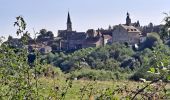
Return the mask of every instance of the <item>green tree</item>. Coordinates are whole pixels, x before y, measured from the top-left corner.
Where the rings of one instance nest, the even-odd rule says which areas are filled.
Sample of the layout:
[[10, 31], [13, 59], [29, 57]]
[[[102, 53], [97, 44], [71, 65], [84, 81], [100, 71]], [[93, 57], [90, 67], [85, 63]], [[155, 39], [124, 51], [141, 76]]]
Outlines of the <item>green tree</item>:
[[144, 42], [140, 44], [140, 48], [138, 49], [143, 50], [146, 48], [154, 49], [152, 48], [155, 47], [157, 45], [161, 45], [162, 44], [162, 40], [161, 40], [159, 35], [157, 34], [159, 33], [148, 33], [148, 34], [145, 41]]
[[37, 38], [38, 41], [41, 42], [46, 41], [53, 40], [54, 36], [53, 32], [52, 31], [48, 31], [45, 29], [41, 29]]
[[163, 26], [161, 30], [160, 35], [161, 39], [165, 41], [164, 42], [168, 39], [169, 39], [170, 33], [170, 15], [167, 13], [163, 13], [165, 14], [165, 18], [163, 20], [165, 24]]

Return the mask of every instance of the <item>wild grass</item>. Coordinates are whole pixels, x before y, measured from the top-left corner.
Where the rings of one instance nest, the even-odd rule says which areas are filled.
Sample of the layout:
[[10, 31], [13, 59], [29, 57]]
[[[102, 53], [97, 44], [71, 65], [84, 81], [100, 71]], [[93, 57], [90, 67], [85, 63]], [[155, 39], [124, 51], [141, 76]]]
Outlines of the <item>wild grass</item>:
[[[145, 83], [138, 82], [125, 80], [121, 81], [102, 81], [78, 80], [73, 80], [72, 83], [72, 87], [68, 89], [68, 90], [65, 96], [65, 100], [80, 100], [82, 96], [83, 96], [82, 100], [88, 100], [92, 94], [94, 99], [96, 97], [98, 96], [107, 89], [109, 88], [110, 90], [114, 89], [113, 90], [119, 87], [127, 86], [129, 89], [134, 90], [138, 87], [140, 87], [144, 86]], [[39, 90], [40, 95], [42, 95], [47, 98], [46, 99], [53, 95], [55, 94], [55, 95], [57, 94], [58, 95], [64, 91], [67, 85], [66, 79], [62, 78], [56, 78], [52, 79], [52, 78], [41, 77], [40, 79], [39, 77], [39, 86], [38, 84]], [[166, 87], [166, 88], [170, 94], [170, 84], [168, 83]], [[54, 93], [54, 91], [57, 86], [58, 88], [58, 94], [57, 93], [56, 91], [56, 94]], [[84, 90], [85, 91], [81, 91], [83, 88]], [[120, 94], [116, 95], [119, 97]], [[87, 89], [84, 89], [85, 87]], [[91, 95], [90, 93], [91, 91]]]

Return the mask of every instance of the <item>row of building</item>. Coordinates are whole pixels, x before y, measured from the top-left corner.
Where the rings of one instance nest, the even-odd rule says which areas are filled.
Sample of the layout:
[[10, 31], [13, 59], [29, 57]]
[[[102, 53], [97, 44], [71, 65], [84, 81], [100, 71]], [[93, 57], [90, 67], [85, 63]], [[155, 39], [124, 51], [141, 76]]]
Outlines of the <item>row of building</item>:
[[[159, 32], [161, 25], [155, 26], [151, 23], [147, 26], [141, 27], [139, 21], [138, 21], [134, 23], [131, 22], [130, 14], [128, 13], [127, 12], [126, 20], [125, 24], [121, 24], [113, 26], [112, 28], [110, 25], [108, 29], [99, 29], [95, 30], [93, 29], [89, 29], [85, 32], [78, 32], [73, 30], [72, 28], [72, 24], [69, 12], [68, 11], [67, 22], [67, 29], [63, 30], [58, 30], [58, 36], [54, 38], [52, 32], [47, 32], [47, 38], [46, 36], [43, 38], [43, 36], [39, 37], [43, 39], [39, 39], [37, 37], [37, 41], [32, 40], [30, 39], [31, 42], [28, 45], [29, 49], [30, 48], [38, 49], [39, 51], [47, 53], [52, 51], [72, 51], [77, 50], [83, 48], [94, 47], [103, 46], [107, 44], [111, 44], [117, 42], [121, 43], [125, 43], [129, 45], [133, 45], [138, 44], [143, 41], [144, 41], [147, 34], [147, 33], [154, 32]], [[49, 34], [52, 36], [48, 37], [48, 35]], [[12, 43], [16, 44], [16, 42], [12, 42]], [[9, 39], [10, 41], [13, 39]]]
[[65, 30], [59, 30], [58, 33], [58, 39], [60, 39], [59, 44], [58, 50], [74, 50], [82, 48], [92, 47], [103, 46], [107, 44], [111, 44], [113, 42], [119, 42], [126, 43], [132, 45], [137, 44], [140, 42], [141, 36], [142, 35], [140, 29], [139, 31], [140, 25], [139, 21], [135, 22], [137, 23], [131, 23], [131, 21], [129, 13], [127, 13], [126, 24], [122, 24], [116, 25], [112, 28], [111, 26], [109, 29], [106, 30], [102, 29], [93, 30], [95, 29], [88, 29], [87, 32], [77, 32], [72, 30], [72, 24], [69, 12], [68, 14], [67, 21], [67, 29]]

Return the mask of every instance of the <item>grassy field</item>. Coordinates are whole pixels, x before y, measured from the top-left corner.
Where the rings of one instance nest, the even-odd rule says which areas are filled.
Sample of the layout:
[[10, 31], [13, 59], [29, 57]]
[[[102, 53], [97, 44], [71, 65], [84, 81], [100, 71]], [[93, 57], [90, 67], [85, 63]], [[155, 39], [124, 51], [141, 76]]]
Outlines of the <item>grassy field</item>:
[[[97, 81], [79, 80], [75, 80], [71, 82], [69, 83], [68, 81], [67, 83], [65, 79], [60, 79], [54, 78], [56, 79], [41, 77], [43, 78], [40, 78], [38, 83], [39, 83], [38, 87], [39, 87], [40, 94], [38, 95], [42, 95], [47, 98], [45, 99], [55, 99], [53, 100], [57, 99], [55, 98], [49, 98], [54, 96], [59, 97], [57, 98], [61, 97], [62, 93], [65, 93], [65, 100], [80, 100], [82, 97], [83, 95], [83, 100], [90, 100], [88, 99], [92, 96], [94, 97], [92, 99], [96, 97], [97, 96], [102, 93], [106, 93], [107, 88], [109, 88], [111, 90], [122, 87], [127, 86], [128, 89], [134, 90], [139, 86], [140, 88], [144, 86], [144, 84], [139, 82], [129, 81]], [[167, 88], [170, 93], [170, 84], [167, 84], [166, 88]], [[69, 87], [70, 83], [71, 83], [71, 88]], [[118, 95], [117, 95], [118, 97], [120, 96]], [[68, 87], [68, 91], [67, 89]]]

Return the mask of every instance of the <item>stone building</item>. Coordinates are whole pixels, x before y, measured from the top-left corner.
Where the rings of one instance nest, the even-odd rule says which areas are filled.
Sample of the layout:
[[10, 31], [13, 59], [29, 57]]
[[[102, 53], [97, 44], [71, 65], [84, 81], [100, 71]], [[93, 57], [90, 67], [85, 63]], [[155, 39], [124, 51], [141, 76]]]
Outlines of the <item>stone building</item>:
[[[131, 21], [129, 13], [127, 13], [126, 24], [122, 24], [115, 26], [113, 31], [112, 34], [112, 42], [118, 42], [127, 43], [131, 45], [132, 45], [136, 44], [140, 42], [140, 38], [141, 32], [137, 28], [133, 26], [134, 24], [134, 23], [131, 23]], [[135, 24], [137, 26], [139, 26], [139, 22], [138, 21], [138, 25]]]
[[81, 40], [84, 40], [86, 37], [86, 33], [84, 32], [77, 32], [72, 30], [72, 24], [69, 12], [68, 11], [67, 22], [67, 29], [65, 30], [59, 30], [58, 33], [58, 37], [60, 38], [59, 45], [60, 43], [59, 48], [61, 50], [74, 50], [82, 48], [83, 41]]
[[58, 38], [60, 38], [59, 43], [59, 48], [57, 49], [67, 51], [80, 49], [83, 48], [93, 47], [102, 46], [106, 44], [106, 43], [108, 43], [106, 42], [111, 40], [111, 36], [107, 35], [109, 34], [103, 34], [103, 36], [99, 30], [97, 30], [97, 31], [93, 29], [90, 29], [86, 32], [77, 32], [72, 30], [72, 24], [69, 12], [68, 11], [67, 22], [67, 29], [65, 30], [59, 30], [58, 33]]
[[88, 30], [87, 30], [86, 34], [86, 38], [87, 39], [83, 40], [83, 46], [82, 44], [83, 48], [92, 47], [94, 47], [103, 46], [109, 43], [110, 42], [112, 37], [110, 35], [106, 35], [102, 34], [100, 30], [98, 29], [99, 30], [90, 29]]
[[101, 44], [99, 40], [100, 40], [100, 35], [96, 30], [92, 29], [88, 29], [86, 33], [86, 37], [83, 41], [83, 48], [91, 47], [95, 47], [99, 45], [100, 44]]

